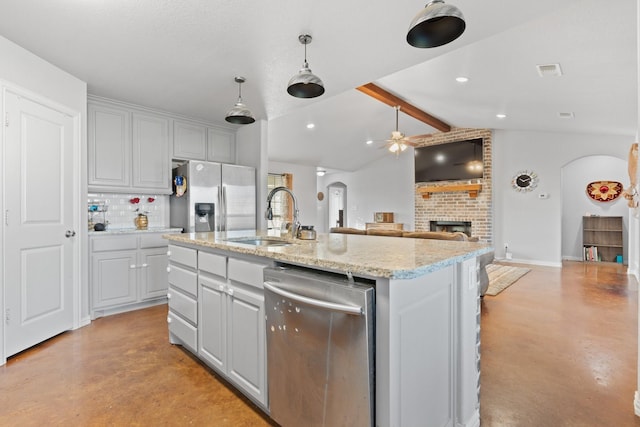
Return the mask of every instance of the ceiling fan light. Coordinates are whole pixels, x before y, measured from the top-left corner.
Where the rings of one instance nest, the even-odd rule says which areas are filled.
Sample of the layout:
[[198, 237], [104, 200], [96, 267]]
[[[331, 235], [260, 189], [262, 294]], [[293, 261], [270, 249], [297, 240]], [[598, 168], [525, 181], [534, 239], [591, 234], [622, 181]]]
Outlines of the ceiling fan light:
[[462, 12], [455, 6], [445, 4], [443, 0], [432, 0], [415, 16], [410, 25], [406, 38], [407, 42], [414, 47], [423, 48], [429, 48], [441, 46], [450, 42], [456, 39], [464, 32], [466, 25]]
[[241, 84], [247, 80], [243, 77], [238, 77], [240, 76], [234, 78], [235, 82], [237, 82], [239, 86], [239, 93], [238, 100], [233, 108], [226, 114], [225, 120], [230, 123], [237, 124], [250, 124], [255, 122], [255, 119], [252, 113], [246, 106], [242, 101], [241, 94]]
[[303, 65], [299, 72], [290, 79], [287, 86], [287, 92], [291, 95], [298, 98], [314, 98], [322, 95], [325, 91], [324, 85], [322, 81], [318, 76], [314, 75], [309, 67], [306, 56], [306, 45], [312, 42], [312, 37], [309, 35], [303, 35], [305, 34], [299, 36], [299, 40], [305, 47], [305, 57]]

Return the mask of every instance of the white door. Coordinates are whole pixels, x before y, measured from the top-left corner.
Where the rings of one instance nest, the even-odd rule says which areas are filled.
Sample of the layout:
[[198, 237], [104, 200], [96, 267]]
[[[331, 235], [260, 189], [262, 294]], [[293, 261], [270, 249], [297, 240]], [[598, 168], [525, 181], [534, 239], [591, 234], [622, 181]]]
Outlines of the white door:
[[5, 89], [6, 129], [4, 168], [5, 214], [4, 228], [5, 232], [5, 356], [12, 355], [73, 327], [73, 269], [79, 267], [79, 260], [72, 259], [77, 238], [73, 236], [73, 171], [74, 121], [72, 117], [51, 107]]

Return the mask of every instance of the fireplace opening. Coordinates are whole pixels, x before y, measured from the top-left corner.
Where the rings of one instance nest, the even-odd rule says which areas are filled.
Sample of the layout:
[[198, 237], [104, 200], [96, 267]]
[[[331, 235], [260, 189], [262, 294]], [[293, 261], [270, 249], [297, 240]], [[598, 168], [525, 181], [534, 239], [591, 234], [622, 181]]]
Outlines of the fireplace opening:
[[461, 232], [465, 233], [469, 237], [471, 237], [471, 227], [472, 223], [469, 221], [430, 221], [430, 231], [447, 232]]

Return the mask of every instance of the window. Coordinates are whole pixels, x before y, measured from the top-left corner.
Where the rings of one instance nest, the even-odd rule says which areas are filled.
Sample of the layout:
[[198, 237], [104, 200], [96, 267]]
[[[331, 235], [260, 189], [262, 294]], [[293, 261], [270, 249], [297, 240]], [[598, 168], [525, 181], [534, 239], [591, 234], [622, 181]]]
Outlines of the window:
[[[293, 216], [291, 198], [287, 193], [282, 191], [275, 194], [271, 202], [273, 217], [272, 221], [267, 221], [267, 229], [280, 229], [287, 223], [291, 223], [293, 220]], [[268, 192], [280, 186], [292, 189], [292, 184], [293, 178], [292, 174], [276, 174], [268, 173]]]

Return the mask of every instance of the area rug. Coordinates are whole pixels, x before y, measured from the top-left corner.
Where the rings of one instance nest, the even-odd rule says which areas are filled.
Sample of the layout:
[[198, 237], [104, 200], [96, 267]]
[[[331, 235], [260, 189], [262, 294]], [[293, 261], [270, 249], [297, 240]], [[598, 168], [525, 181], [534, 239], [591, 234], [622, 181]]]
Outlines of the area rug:
[[489, 286], [484, 295], [495, 296], [514, 283], [520, 278], [529, 272], [529, 268], [511, 266], [495, 264], [490, 264], [485, 267], [489, 278]]

